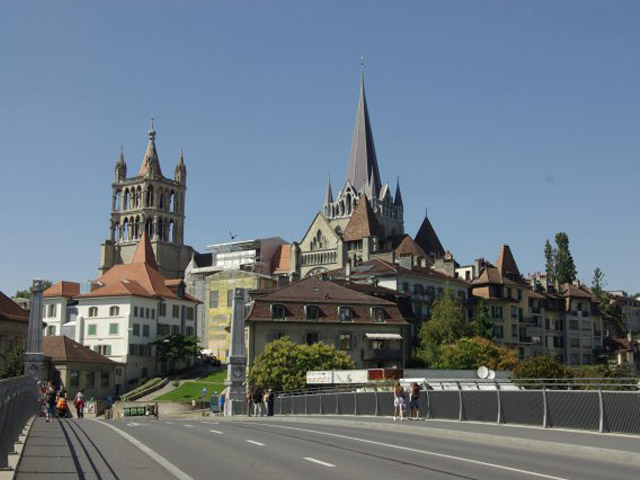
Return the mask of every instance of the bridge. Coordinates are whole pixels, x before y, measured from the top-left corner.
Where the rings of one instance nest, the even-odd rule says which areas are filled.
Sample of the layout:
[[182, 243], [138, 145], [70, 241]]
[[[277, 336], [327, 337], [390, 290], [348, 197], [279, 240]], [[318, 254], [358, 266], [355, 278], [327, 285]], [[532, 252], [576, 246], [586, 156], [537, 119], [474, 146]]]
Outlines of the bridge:
[[[276, 478], [280, 479], [317, 478], [389, 479], [421, 476], [432, 479], [625, 479], [637, 476], [640, 459], [640, 434], [600, 433], [600, 404], [603, 408], [605, 431], [617, 422], [633, 425], [640, 415], [637, 409], [626, 418], [619, 405], [640, 400], [640, 393], [600, 391], [562, 392], [567, 395], [551, 400], [557, 392], [546, 391], [549, 425], [504, 424], [513, 417], [510, 408], [536, 411], [537, 393], [508, 400], [502, 392], [503, 422], [473, 420], [474, 402], [467, 392], [431, 391], [421, 399], [422, 421], [395, 421], [389, 416], [387, 392], [333, 392], [281, 397], [276, 401], [276, 417], [249, 417], [242, 415], [227, 417], [203, 416], [199, 413], [177, 417], [125, 417], [118, 420], [62, 419], [47, 424], [40, 416], [29, 422], [38, 409], [36, 390], [26, 377], [0, 382], [1, 462], [7, 467], [8, 442], [15, 433], [21, 453], [8, 454], [13, 469], [2, 471], [0, 478], [35, 479], [125, 479]], [[556, 424], [561, 407], [568, 402], [574, 402], [566, 414], [579, 419], [589, 412], [597, 415], [597, 420], [582, 421], [584, 430], [561, 428]], [[447, 419], [434, 418], [444, 405], [459, 417]], [[625, 394], [627, 400], [605, 400], [609, 394]], [[487, 392], [498, 402], [498, 393]], [[498, 413], [490, 407], [482, 407], [491, 413]], [[454, 395], [462, 404], [453, 401]]]

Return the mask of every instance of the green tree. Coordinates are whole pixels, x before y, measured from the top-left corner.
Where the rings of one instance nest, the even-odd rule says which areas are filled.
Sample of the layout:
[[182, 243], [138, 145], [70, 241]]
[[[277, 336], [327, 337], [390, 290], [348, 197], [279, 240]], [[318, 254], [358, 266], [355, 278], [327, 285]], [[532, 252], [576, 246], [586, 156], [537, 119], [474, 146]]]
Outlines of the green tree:
[[551, 245], [548, 238], [545, 243], [544, 253], [545, 259], [545, 268], [547, 280], [551, 283], [555, 283], [557, 276], [556, 253], [555, 249]]
[[199, 351], [198, 340], [197, 336], [190, 336], [179, 334], [170, 334], [168, 335], [160, 336], [151, 344], [156, 346], [156, 357], [162, 361], [167, 361], [171, 360], [177, 362], [183, 361], [192, 356], [197, 355]]
[[535, 357], [530, 357], [522, 361], [514, 368], [513, 373], [515, 379], [564, 379], [573, 376], [570, 368], [551, 357], [547, 356], [539, 356]]
[[465, 312], [463, 308], [454, 296], [452, 289], [446, 288], [442, 296], [434, 302], [431, 313], [431, 318], [422, 324], [419, 334], [420, 341], [420, 345], [414, 353], [414, 357], [429, 366], [437, 364], [440, 358], [441, 352], [441, 346], [455, 343], [459, 338], [471, 336], [471, 330], [470, 325], [466, 320]]
[[513, 369], [518, 363], [516, 354], [513, 350], [498, 346], [486, 338], [474, 337], [472, 338], [461, 338], [454, 343], [449, 345], [445, 345], [441, 347], [441, 357], [435, 367], [446, 369], [475, 369], [481, 366], [486, 366], [491, 369], [508, 370]]
[[257, 357], [251, 370], [248, 379], [250, 384], [273, 389], [277, 391], [288, 391], [304, 389], [306, 385], [306, 372], [321, 370], [342, 370], [355, 368], [355, 363], [350, 356], [334, 347], [321, 342], [310, 345], [301, 345], [293, 343], [288, 337], [283, 337], [267, 344], [262, 353]]
[[[32, 294], [32, 293], [30, 289], [25, 289], [27, 290], [18, 290], [15, 295], [16, 298], [31, 298]], [[45, 290], [52, 286], [52, 282], [48, 280], [44, 280], [43, 283], [43, 289]]]
[[559, 283], [571, 283], [576, 280], [577, 272], [569, 247], [569, 240], [568, 235], [564, 232], [558, 232], [555, 237], [556, 247], [557, 245], [556, 254], [556, 259], [557, 279]]
[[20, 343], [4, 354], [0, 354], [0, 378], [8, 378], [23, 375], [24, 373], [23, 357], [24, 353], [24, 346]]
[[474, 336], [484, 338], [493, 341], [494, 335], [494, 323], [491, 317], [489, 306], [484, 298], [480, 298], [478, 305], [476, 319], [472, 322], [471, 326]]
[[611, 314], [612, 310], [609, 297], [605, 290], [606, 283], [604, 274], [600, 268], [596, 268], [594, 271], [594, 274], [592, 282], [592, 291], [598, 302], [598, 305], [601, 313], [607, 314]]

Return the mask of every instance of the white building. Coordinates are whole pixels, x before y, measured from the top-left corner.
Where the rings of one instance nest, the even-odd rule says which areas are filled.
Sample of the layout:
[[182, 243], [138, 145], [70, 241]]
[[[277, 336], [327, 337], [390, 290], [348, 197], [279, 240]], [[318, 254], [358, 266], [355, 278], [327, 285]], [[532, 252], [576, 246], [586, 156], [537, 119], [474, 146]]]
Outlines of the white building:
[[44, 292], [44, 309], [45, 335], [65, 335], [125, 366], [120, 376], [116, 375], [116, 388], [122, 391], [126, 384], [138, 378], [144, 378], [174, 370], [178, 366], [156, 361], [155, 348], [152, 344], [159, 336], [175, 333], [186, 335], [196, 335], [196, 308], [198, 301], [185, 293], [185, 283], [179, 279], [166, 280], [159, 272], [148, 237], [143, 235], [131, 263], [112, 267], [93, 283], [89, 292], [81, 294], [79, 284], [68, 282], [57, 283]]

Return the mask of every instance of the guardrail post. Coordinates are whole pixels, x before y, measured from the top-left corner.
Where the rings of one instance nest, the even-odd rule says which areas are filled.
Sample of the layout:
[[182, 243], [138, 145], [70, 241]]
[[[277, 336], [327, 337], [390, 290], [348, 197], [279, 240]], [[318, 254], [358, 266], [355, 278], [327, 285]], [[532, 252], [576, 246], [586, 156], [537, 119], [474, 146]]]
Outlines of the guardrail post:
[[337, 391], [335, 394], [336, 400], [336, 406], [335, 415], [339, 415], [339, 399]]
[[456, 383], [458, 387], [459, 409], [459, 416], [458, 420], [461, 421], [463, 420], [463, 402], [462, 391], [461, 386], [459, 382], [456, 382]]
[[282, 415], [282, 409], [283, 399], [284, 398], [280, 397], [279, 408], [279, 415]]
[[546, 387], [543, 385], [542, 389], [543, 401], [543, 428], [548, 428], [548, 403]]
[[375, 408], [374, 411], [374, 416], [379, 416], [379, 406], [378, 395], [378, 391], [374, 389]]
[[323, 415], [323, 408], [322, 401], [324, 394], [320, 393], [322, 394], [319, 394], [319, 414], [322, 415]]
[[497, 410], [498, 408], [497, 417], [497, 422], [498, 424], [502, 423], [501, 406], [501, 400], [500, 387], [497, 381], [495, 383], [497, 395]]
[[354, 416], [356, 416], [358, 415], [357, 400], [357, 391], [354, 390]]
[[294, 415], [294, 411], [295, 403], [293, 395], [291, 398], [291, 415]]
[[309, 395], [305, 394], [304, 399], [304, 414], [307, 415], [308, 415], [308, 407], [307, 402], [308, 404], [307, 398], [308, 400], [308, 396]]
[[600, 385], [598, 390], [599, 410], [599, 431], [600, 433], [604, 433], [605, 429], [604, 406], [603, 398], [603, 394], [601, 386]]

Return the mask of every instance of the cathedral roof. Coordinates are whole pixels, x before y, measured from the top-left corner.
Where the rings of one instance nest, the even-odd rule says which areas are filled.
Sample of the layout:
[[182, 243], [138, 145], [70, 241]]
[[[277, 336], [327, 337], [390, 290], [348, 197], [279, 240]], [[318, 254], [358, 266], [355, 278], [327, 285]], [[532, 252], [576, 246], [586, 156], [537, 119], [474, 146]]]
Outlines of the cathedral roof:
[[427, 216], [425, 215], [423, 222], [415, 238], [416, 243], [429, 255], [435, 257], [441, 257], [445, 255], [445, 251], [434, 229]]
[[360, 91], [355, 124], [348, 166], [348, 174], [347, 178], [359, 193], [370, 183], [371, 195], [377, 197], [382, 185], [377, 160], [366, 99], [364, 84], [364, 75], [362, 75], [360, 85]]
[[153, 121], [151, 129], [148, 133], [149, 135], [149, 142], [145, 152], [140, 170], [138, 174], [140, 176], [146, 176], [144, 175], [163, 177], [155, 144], [155, 137], [156, 133], [153, 127]]
[[359, 200], [355, 209], [344, 231], [343, 238], [346, 241], [352, 241], [359, 240], [366, 237], [378, 236], [383, 237], [383, 231], [378, 221], [366, 195], [362, 195]]
[[396, 248], [395, 246], [394, 253], [397, 255], [412, 255], [416, 257], [425, 257], [427, 256], [425, 252], [411, 236], [406, 233], [400, 242]]
[[403, 202], [402, 197], [400, 186], [399, 178], [398, 176], [395, 195], [394, 204], [397, 206], [401, 207], [403, 206]]

